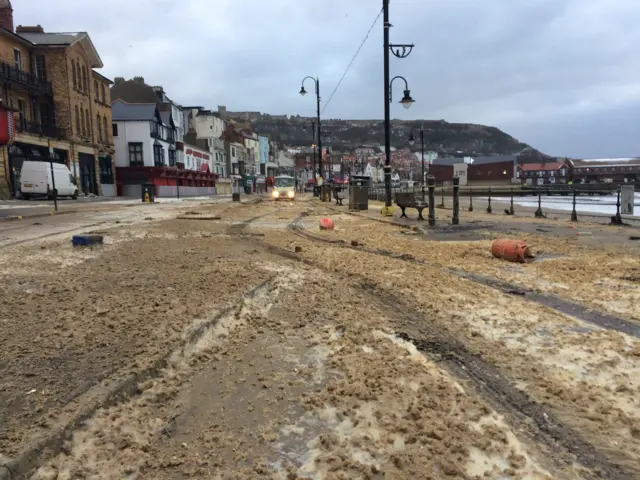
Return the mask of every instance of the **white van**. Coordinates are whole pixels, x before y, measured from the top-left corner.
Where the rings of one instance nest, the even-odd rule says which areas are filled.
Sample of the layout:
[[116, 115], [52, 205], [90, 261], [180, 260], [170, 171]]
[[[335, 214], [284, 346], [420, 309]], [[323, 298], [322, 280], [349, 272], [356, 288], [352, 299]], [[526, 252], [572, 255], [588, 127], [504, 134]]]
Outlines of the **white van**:
[[[33, 196], [45, 195], [49, 197], [53, 197], [53, 184], [51, 174], [51, 163], [42, 161], [24, 161], [20, 173], [20, 189], [21, 193], [24, 198], [29, 198]], [[53, 170], [55, 182], [55, 188], [57, 191], [57, 196], [69, 196], [75, 199], [78, 197], [78, 188], [75, 183], [75, 180], [67, 166], [63, 164], [53, 163]]]

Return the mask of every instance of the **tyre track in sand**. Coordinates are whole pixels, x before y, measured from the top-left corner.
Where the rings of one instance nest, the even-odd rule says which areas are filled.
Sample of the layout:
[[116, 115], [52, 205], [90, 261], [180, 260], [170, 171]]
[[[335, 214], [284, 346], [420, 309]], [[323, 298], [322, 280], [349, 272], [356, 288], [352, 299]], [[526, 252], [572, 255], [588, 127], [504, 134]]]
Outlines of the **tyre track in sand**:
[[143, 370], [129, 376], [122, 381], [112, 386], [103, 395], [79, 412], [64, 425], [54, 430], [44, 437], [37, 440], [15, 457], [7, 460], [0, 458], [0, 480], [17, 480], [21, 478], [28, 478], [29, 474], [39, 467], [47, 460], [63, 451], [64, 444], [97, 410], [107, 408], [125, 401], [140, 393], [139, 385], [146, 380], [156, 377], [168, 366], [173, 356], [177, 350], [185, 350], [200, 339], [222, 319], [233, 313], [240, 305], [258, 295], [274, 282], [276, 277], [272, 277], [254, 287], [245, 294], [238, 297], [205, 322], [199, 324], [196, 328], [189, 331], [182, 345], [170, 351]]
[[[456, 377], [471, 382], [476, 390], [491, 404], [500, 408], [517, 426], [520, 431], [524, 431], [547, 449], [565, 460], [566, 466], [570, 467], [573, 458], [589, 471], [584, 474], [587, 479], [606, 478], [614, 480], [625, 480], [634, 477], [640, 473], [607, 457], [594, 445], [588, 441], [576, 430], [562, 423], [551, 411], [551, 407], [546, 408], [517, 387], [493, 365], [472, 352], [459, 340], [447, 332], [433, 327], [429, 318], [395, 294], [373, 283], [361, 274], [343, 272], [346, 276], [354, 279], [358, 287], [368, 291], [398, 324], [398, 337], [411, 342], [421, 351], [438, 361]], [[422, 263], [412, 257], [360, 247], [347, 246], [344, 242], [320, 238], [302, 231], [298, 222], [311, 212], [305, 211], [289, 223], [289, 230], [297, 236], [316, 243], [328, 244], [414, 263]], [[259, 239], [251, 239], [272, 253], [288, 259], [294, 259], [324, 271], [329, 271], [325, 266], [318, 262], [302, 258], [297, 254]]]

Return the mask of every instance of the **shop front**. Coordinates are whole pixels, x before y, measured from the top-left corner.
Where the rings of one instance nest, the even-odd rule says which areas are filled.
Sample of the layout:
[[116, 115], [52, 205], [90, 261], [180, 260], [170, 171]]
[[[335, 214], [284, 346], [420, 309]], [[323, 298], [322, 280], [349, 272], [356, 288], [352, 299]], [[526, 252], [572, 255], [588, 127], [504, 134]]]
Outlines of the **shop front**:
[[14, 142], [8, 149], [9, 185], [10, 183], [11, 194], [13, 198], [20, 198], [20, 174], [22, 167], [24, 161], [33, 161], [52, 162], [68, 165], [68, 150], [54, 148], [52, 156], [48, 147], [19, 142]]

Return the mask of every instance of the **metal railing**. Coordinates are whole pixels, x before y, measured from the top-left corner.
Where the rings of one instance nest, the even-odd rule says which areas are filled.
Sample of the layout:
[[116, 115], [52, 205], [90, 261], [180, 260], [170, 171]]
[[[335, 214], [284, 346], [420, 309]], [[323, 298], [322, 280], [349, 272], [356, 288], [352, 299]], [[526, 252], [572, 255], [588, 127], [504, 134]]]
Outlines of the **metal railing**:
[[5, 62], [0, 62], [0, 78], [16, 82], [25, 86], [42, 92], [51, 95], [53, 94], [52, 82], [40, 79], [32, 74], [19, 69]]
[[34, 134], [47, 137], [59, 139], [64, 139], [66, 136], [63, 129], [58, 128], [51, 125], [43, 125], [39, 123], [17, 118], [15, 124], [16, 129], [18, 132], [25, 133]]

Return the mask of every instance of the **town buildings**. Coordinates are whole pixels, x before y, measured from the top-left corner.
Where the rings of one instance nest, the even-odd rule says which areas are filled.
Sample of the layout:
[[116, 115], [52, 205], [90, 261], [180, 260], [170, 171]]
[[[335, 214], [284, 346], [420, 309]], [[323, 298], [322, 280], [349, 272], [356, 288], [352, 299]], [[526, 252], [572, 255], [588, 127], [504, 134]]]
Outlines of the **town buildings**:
[[111, 130], [112, 123], [109, 93], [110, 80], [94, 70], [104, 67], [101, 59], [87, 32], [50, 33], [40, 26], [17, 26], [14, 30], [12, 6], [10, 0], [0, 0], [0, 108], [8, 113], [10, 145], [0, 147], [0, 197], [19, 197], [20, 170], [24, 161], [54, 161], [69, 166], [82, 195], [115, 195], [115, 180], [113, 164], [114, 145]]

